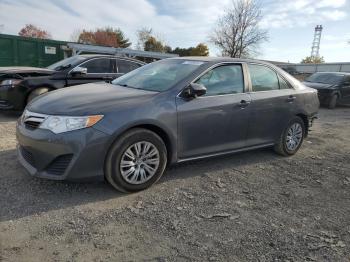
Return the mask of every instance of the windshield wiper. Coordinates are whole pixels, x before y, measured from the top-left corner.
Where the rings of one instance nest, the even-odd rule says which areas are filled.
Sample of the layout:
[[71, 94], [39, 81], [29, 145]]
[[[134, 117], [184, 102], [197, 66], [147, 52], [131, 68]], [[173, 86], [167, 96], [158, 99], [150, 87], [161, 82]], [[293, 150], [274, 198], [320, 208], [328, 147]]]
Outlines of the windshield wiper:
[[131, 88], [138, 89], [138, 88], [131, 86], [130, 86], [126, 84], [116, 84], [122, 86], [122, 87], [126, 87]]

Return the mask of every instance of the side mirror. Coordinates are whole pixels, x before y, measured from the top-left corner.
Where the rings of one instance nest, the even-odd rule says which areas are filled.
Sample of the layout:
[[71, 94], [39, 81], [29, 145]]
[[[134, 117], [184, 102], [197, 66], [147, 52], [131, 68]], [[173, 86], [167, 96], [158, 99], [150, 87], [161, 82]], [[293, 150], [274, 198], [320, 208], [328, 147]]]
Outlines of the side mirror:
[[78, 67], [73, 68], [73, 70], [71, 72], [72, 75], [86, 75], [87, 73], [87, 68], [81, 67], [78, 66]]
[[207, 90], [205, 86], [201, 84], [193, 83], [191, 85], [182, 92], [182, 96], [186, 98], [194, 98], [205, 95]]

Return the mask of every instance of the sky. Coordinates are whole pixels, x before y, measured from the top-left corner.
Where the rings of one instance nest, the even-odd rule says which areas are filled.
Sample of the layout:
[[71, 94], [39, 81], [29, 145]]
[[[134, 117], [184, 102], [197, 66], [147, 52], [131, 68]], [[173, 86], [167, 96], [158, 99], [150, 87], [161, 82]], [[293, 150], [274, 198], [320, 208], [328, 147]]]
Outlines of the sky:
[[[179, 0], [175, 1], [163, 0], [0, 0], [0, 32], [7, 34], [17, 34], [24, 25], [30, 23], [49, 31], [55, 40], [70, 40], [74, 31], [85, 29], [91, 30], [100, 27], [112, 26], [121, 28], [125, 34], [135, 46], [137, 41], [136, 31], [143, 27], [153, 28], [154, 32], [172, 47], [186, 47], [195, 46], [199, 43], [206, 43], [209, 47], [211, 56], [219, 55], [220, 51], [209, 42], [209, 34], [213, 29], [218, 18], [225, 12], [232, 0]], [[261, 28], [268, 30], [269, 34], [269, 41], [261, 45], [259, 59], [290, 62], [300, 62], [302, 58], [310, 55], [314, 31], [314, 27], [318, 24], [323, 24], [320, 54], [324, 57], [326, 62], [350, 62], [350, 13], [350, 0], [261, 0], [262, 12], [264, 17], [260, 24]]]

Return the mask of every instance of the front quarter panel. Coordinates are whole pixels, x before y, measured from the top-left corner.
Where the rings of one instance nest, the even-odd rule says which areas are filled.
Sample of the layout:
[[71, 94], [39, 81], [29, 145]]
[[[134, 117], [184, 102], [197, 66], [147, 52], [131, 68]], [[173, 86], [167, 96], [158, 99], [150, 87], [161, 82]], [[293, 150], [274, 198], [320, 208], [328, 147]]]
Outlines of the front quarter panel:
[[303, 96], [304, 102], [304, 106], [303, 110], [306, 115], [310, 117], [311, 116], [313, 116], [317, 114], [320, 106], [320, 104], [317, 93], [317, 90], [311, 88], [307, 88], [304, 90], [300, 91], [302, 96]]
[[164, 131], [169, 139], [171, 150], [173, 152], [171, 162], [175, 162], [177, 157], [176, 152], [177, 152], [176, 145], [177, 121], [175, 99], [169, 98], [169, 92], [164, 92], [148, 98], [129, 100], [127, 103], [116, 105], [116, 109], [110, 111], [105, 114], [103, 120], [93, 127], [110, 135], [110, 138], [106, 147], [106, 154], [110, 147], [117, 138], [126, 131], [133, 128], [147, 125], [156, 127]]

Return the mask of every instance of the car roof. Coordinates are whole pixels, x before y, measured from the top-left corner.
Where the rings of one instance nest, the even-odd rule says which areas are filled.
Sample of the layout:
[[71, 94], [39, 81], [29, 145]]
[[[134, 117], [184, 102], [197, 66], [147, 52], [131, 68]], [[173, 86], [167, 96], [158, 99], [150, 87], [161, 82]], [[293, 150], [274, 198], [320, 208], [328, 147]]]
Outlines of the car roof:
[[186, 57], [182, 57], [168, 58], [171, 59], [190, 60], [196, 61], [211, 62], [215, 63], [226, 62], [238, 62], [255, 63], [259, 63], [268, 65], [272, 65], [272, 64], [262, 60], [250, 59], [237, 58], [223, 57], [213, 57], [195, 56], [188, 56]]
[[323, 74], [327, 74], [342, 75], [350, 75], [350, 73], [348, 72], [316, 72], [314, 73]]
[[124, 59], [140, 63], [141, 64], [145, 64], [144, 62], [139, 60], [127, 57], [115, 55], [101, 54], [79, 54], [78, 56], [88, 59], [89, 58], [97, 58], [102, 57], [113, 58], [117, 58]]

